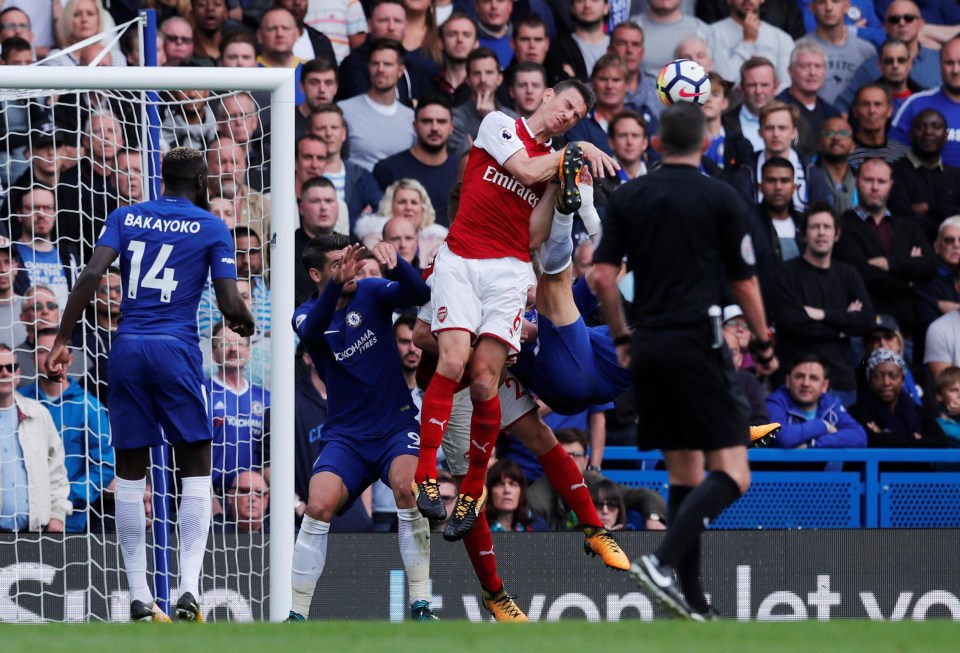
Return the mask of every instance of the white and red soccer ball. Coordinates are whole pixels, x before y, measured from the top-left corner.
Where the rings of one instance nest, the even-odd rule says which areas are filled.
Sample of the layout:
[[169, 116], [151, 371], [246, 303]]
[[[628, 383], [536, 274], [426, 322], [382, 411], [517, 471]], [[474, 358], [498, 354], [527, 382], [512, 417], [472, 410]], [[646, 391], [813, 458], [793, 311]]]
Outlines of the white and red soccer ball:
[[662, 68], [657, 79], [657, 91], [662, 102], [667, 106], [679, 102], [688, 102], [701, 106], [705, 104], [711, 94], [711, 83], [708, 75], [704, 68], [697, 62], [686, 59], [678, 59], [669, 63]]

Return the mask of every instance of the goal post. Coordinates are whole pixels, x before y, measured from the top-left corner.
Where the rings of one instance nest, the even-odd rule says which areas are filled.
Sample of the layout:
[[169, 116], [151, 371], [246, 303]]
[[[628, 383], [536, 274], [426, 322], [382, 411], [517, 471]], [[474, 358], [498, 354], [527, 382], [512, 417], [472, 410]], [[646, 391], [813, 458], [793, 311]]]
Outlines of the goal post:
[[[1, 66], [0, 71], [0, 94], [5, 99], [58, 93], [115, 91], [152, 92], [199, 90], [227, 93], [243, 91], [270, 93], [270, 193], [269, 232], [262, 234], [263, 246], [270, 252], [270, 311], [272, 327], [270, 331], [270, 492], [273, 502], [270, 512], [269, 557], [269, 618], [273, 621], [283, 621], [289, 609], [289, 588], [294, 540], [293, 498], [294, 494], [294, 363], [295, 337], [287, 323], [294, 310], [294, 272], [295, 258], [294, 233], [298, 226], [293, 167], [295, 158], [294, 147], [295, 77], [293, 69], [229, 68], [87, 67], [33, 66], [27, 67]], [[144, 182], [144, 199], [154, 194], [154, 184]], [[158, 152], [155, 145], [150, 145], [145, 159]]]

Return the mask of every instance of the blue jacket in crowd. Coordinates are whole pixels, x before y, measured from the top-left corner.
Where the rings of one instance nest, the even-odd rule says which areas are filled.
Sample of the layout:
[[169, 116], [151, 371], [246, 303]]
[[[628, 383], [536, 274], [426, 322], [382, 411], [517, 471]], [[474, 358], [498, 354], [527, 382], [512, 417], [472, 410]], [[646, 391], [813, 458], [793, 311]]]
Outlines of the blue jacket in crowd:
[[36, 382], [22, 389], [22, 395], [38, 400], [48, 409], [63, 440], [65, 456], [65, 465], [70, 483], [69, 498], [73, 504], [73, 513], [66, 518], [65, 532], [85, 532], [88, 519], [87, 511], [90, 505], [96, 502], [105, 488], [111, 483], [115, 475], [113, 449], [110, 444], [110, 431], [106, 408], [91, 394], [86, 393], [78, 382], [71, 381], [59, 397], [47, 397]]
[[[774, 442], [779, 448], [792, 449], [803, 445], [826, 448], [867, 448], [867, 437], [863, 428], [846, 410], [840, 400], [826, 392], [819, 400], [815, 419], [808, 421], [803, 412], [797, 407], [785, 386], [782, 386], [768, 396], [767, 405], [771, 422], [779, 422], [782, 426]], [[836, 433], [828, 433], [827, 422], [837, 428]]]

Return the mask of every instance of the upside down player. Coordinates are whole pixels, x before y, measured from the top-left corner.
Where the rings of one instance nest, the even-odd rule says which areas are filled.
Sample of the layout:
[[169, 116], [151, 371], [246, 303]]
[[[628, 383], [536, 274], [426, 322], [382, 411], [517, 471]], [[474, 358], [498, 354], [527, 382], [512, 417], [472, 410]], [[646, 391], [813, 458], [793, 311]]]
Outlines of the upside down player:
[[[398, 257], [392, 245], [382, 241], [372, 250], [375, 260], [393, 271], [396, 281], [378, 278], [356, 279], [363, 247], [336, 233], [310, 240], [302, 254], [302, 263], [316, 286], [316, 292], [294, 312], [293, 325], [328, 390], [329, 417], [324, 425], [320, 451], [310, 480], [308, 505], [294, 548], [290, 621], [303, 621], [309, 612], [313, 594], [324, 567], [330, 522], [334, 515], [346, 509], [377, 479], [385, 481], [395, 493], [399, 523], [398, 538], [409, 586], [412, 618], [423, 621], [435, 619], [429, 605], [429, 570], [430, 550], [428, 521], [419, 513], [410, 490], [419, 450], [419, 427], [416, 409], [405, 380], [393, 332], [393, 309], [419, 305], [429, 299], [429, 290], [415, 269]], [[370, 398], [377, 397], [377, 409], [370, 410]]]
[[[498, 396], [501, 406], [501, 428], [508, 428], [523, 444], [537, 455], [550, 482], [575, 512], [587, 538], [584, 547], [588, 553], [601, 556], [605, 564], [615, 569], [626, 570], [629, 566], [629, 560], [612, 536], [603, 528], [587, 487], [577, 465], [558, 442], [554, 434], [539, 415], [537, 403], [519, 380], [509, 372], [504, 372], [504, 382], [499, 385]], [[484, 605], [498, 621], [527, 621], [527, 617], [507, 592], [498, 574], [491, 533], [485, 511], [481, 511], [473, 527], [463, 537], [465, 547], [481, 586]], [[469, 390], [465, 388], [455, 394], [449, 422], [445, 426], [442, 445], [447, 463], [455, 477], [461, 482], [468, 469], [467, 462], [472, 440], [470, 431], [471, 409]], [[418, 380], [428, 381], [438, 353], [438, 344], [431, 332], [430, 321], [433, 314], [432, 304], [428, 303], [421, 307], [414, 333], [414, 341], [422, 350], [421, 365], [418, 371]]]
[[[590, 313], [599, 305], [588, 285], [588, 273], [576, 283], [572, 283], [573, 213], [553, 208], [549, 234], [544, 240], [539, 250], [539, 263], [542, 273], [538, 279], [536, 304], [537, 334], [535, 341], [524, 345], [511, 371], [553, 411], [562, 414], [576, 414], [587, 410], [590, 406], [610, 402], [630, 387], [631, 373], [617, 363], [616, 348], [607, 326], [587, 327], [582, 316]], [[584, 193], [580, 214], [595, 212], [591, 193]], [[580, 190], [593, 190], [589, 168], [583, 167]], [[555, 186], [546, 191], [543, 201], [546, 207], [554, 207]]]
[[107, 268], [120, 254], [123, 295], [120, 324], [109, 357], [110, 420], [117, 465], [116, 525], [131, 597], [131, 619], [135, 621], [170, 622], [154, 601], [146, 579], [145, 511], [143, 501], [151, 446], [171, 442], [182, 479], [181, 501], [178, 510], [180, 541], [180, 596], [175, 609], [180, 620], [203, 621], [199, 600], [199, 579], [211, 521], [211, 423], [208, 417], [196, 320], [199, 301], [208, 277], [212, 278], [220, 309], [230, 328], [245, 338], [254, 332], [254, 320], [237, 289], [233, 241], [223, 221], [205, 210], [207, 170], [204, 154], [193, 148], [177, 147], [165, 154], [161, 169], [166, 194], [161, 199], [119, 209], [110, 214], [90, 260], [79, 277], [67, 303], [60, 328], [46, 364], [46, 374], [52, 378], [63, 378], [71, 358], [66, 348], [75, 325], [90, 303]]
[[527, 290], [533, 282], [529, 251], [531, 214], [543, 194], [547, 181], [559, 175], [561, 201], [572, 210], [579, 206], [580, 196], [575, 180], [584, 157], [599, 175], [616, 172], [617, 164], [590, 143], [572, 143], [559, 152], [551, 152], [550, 138], [564, 133], [581, 119], [596, 99], [591, 90], [576, 80], [569, 80], [545, 91], [543, 103], [529, 119], [512, 119], [496, 111], [485, 116], [467, 162], [457, 216], [435, 260], [432, 328], [438, 339], [439, 364], [424, 396], [421, 435], [421, 451], [413, 486], [419, 510], [430, 519], [442, 520], [446, 515], [436, 481], [436, 454], [451, 414], [454, 395], [469, 363], [472, 406], [470, 460], [453, 515], [444, 532], [445, 539], [461, 539], [472, 527], [483, 508], [486, 497], [485, 478], [487, 462], [502, 419], [497, 390], [508, 352], [519, 350], [521, 325]]

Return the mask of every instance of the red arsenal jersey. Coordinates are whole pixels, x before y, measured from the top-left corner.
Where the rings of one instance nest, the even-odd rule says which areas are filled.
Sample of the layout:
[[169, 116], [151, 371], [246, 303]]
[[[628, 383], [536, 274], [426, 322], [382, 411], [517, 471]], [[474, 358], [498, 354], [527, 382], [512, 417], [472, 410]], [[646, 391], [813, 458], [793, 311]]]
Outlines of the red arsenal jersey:
[[446, 240], [449, 250], [464, 258], [479, 259], [512, 257], [529, 262], [529, 225], [532, 209], [540, 200], [547, 182], [541, 182], [530, 187], [525, 186], [503, 167], [503, 162], [523, 148], [531, 158], [551, 153], [550, 143], [540, 144], [532, 137], [523, 117], [515, 120], [500, 112], [492, 112], [484, 118], [470, 153], [464, 175], [458, 212]]

